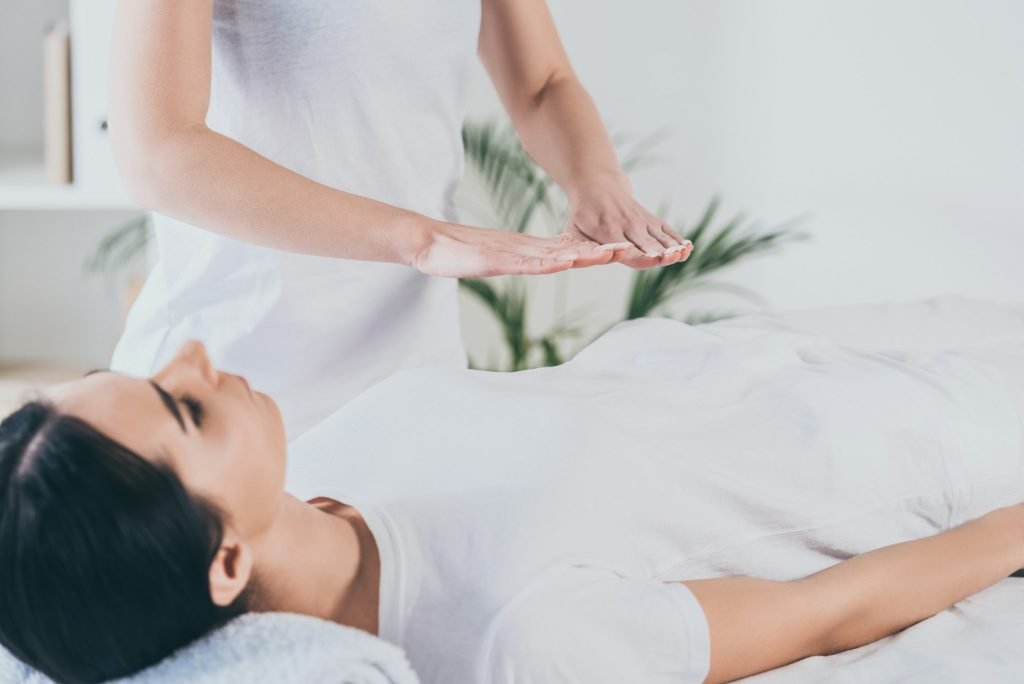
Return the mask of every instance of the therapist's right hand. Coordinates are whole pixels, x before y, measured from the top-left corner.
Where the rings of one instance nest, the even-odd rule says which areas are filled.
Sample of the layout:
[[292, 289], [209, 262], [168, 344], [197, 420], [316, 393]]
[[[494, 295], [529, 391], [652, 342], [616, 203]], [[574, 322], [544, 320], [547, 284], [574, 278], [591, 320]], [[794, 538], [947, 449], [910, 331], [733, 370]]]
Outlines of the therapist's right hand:
[[603, 244], [563, 234], [557, 237], [539, 237], [520, 233], [441, 222], [434, 222], [424, 246], [417, 254], [412, 265], [424, 274], [459, 278], [507, 275], [533, 275], [555, 273], [575, 268], [605, 264], [620, 261], [633, 245], [627, 242]]

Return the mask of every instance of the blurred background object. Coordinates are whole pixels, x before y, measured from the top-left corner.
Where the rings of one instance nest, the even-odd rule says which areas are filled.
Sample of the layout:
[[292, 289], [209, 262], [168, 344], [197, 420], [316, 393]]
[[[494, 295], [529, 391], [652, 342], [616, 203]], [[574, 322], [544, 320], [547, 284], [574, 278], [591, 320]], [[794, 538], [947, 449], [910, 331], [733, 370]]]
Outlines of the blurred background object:
[[43, 47], [44, 131], [43, 135], [45, 176], [48, 183], [67, 184], [71, 182], [71, 156], [72, 150], [71, 127], [71, 86], [70, 35], [66, 25], [62, 22], [53, 24], [44, 34]]
[[[627, 4], [599, 0], [550, 0], [551, 8], [578, 73], [612, 130], [636, 134], [664, 132], [650, 150], [659, 161], [633, 170], [636, 195], [649, 207], [664, 206], [675, 224], [697, 226], [712, 197], [724, 197], [717, 216], [730, 218], [745, 210], [766, 230], [796, 218], [812, 239], [734, 266], [724, 280], [757, 295], [753, 300], [718, 291], [693, 292], [668, 313], [683, 318], [766, 307], [778, 309], [909, 299], [953, 292], [998, 300], [1021, 301], [1024, 275], [1015, 262], [1024, 245], [1024, 87], [1023, 3], [1011, 0], [844, 0], [825, 3], [809, 0], [635, 0]], [[0, 14], [0, 368], [84, 368], [105, 365], [119, 330], [124, 291], [145, 271], [145, 258], [123, 270], [118, 282], [89, 274], [83, 266], [110, 231], [139, 217], [113, 172], [105, 131], [106, 59], [113, 0], [7, 0]], [[564, 274], [530, 281], [525, 331], [537, 338], [562, 327], [582, 328], [560, 354], [626, 314], [636, 273], [615, 267], [574, 272], [571, 288], [558, 284]], [[73, 184], [46, 183], [44, 150], [43, 34], [55, 22], [67, 22], [71, 36]], [[474, 360], [484, 366], [509, 367], [502, 330], [475, 292], [464, 292], [464, 326]], [[470, 122], [501, 121], [501, 107], [481, 67], [476, 67], [467, 112]], [[538, 212], [530, 230], [559, 232], [558, 215]], [[459, 197], [482, 197], [469, 173]], [[461, 202], [468, 222], [475, 209]]]

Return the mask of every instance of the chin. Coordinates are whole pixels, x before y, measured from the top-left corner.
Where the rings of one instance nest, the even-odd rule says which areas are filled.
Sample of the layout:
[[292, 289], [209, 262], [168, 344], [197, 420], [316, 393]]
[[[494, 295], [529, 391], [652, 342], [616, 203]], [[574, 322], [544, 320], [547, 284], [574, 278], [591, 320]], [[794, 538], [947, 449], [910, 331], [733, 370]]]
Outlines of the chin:
[[277, 434], [282, 447], [286, 445], [285, 429], [282, 414], [280, 409], [276, 402], [268, 395], [258, 392], [256, 393], [268, 408], [268, 420], [273, 422], [273, 432]]
[[272, 409], [272, 413], [279, 417], [281, 414], [280, 409], [272, 397], [260, 391], [254, 390], [254, 394], [260, 402], [268, 406]]

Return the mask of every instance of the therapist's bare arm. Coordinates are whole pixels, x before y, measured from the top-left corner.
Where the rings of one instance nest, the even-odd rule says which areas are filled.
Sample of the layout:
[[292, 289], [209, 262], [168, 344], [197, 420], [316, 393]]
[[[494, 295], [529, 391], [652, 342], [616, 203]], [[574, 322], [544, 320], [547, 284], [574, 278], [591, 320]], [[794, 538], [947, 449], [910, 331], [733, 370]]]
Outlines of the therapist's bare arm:
[[116, 160], [129, 190], [143, 206], [228, 236], [291, 252], [409, 265], [429, 274], [460, 277], [509, 273], [546, 273], [608, 260], [608, 252], [596, 251], [594, 243], [578, 240], [541, 238], [436, 221], [422, 215], [312, 181], [273, 162], [205, 125], [211, 88], [212, 0], [119, 0], [115, 28], [110, 126]]
[[[674, 263], [688, 257], [692, 247], [666, 223], [642, 206], [634, 197], [631, 185], [621, 168], [614, 147], [592, 100], [574, 72], [549, 11], [546, 0], [484, 0], [479, 54], [526, 149], [570, 198], [570, 215], [565, 229], [572, 235], [605, 243], [627, 240], [635, 246], [626, 257], [628, 265], [640, 268]], [[622, 58], [643, 59], [634, 54]]]

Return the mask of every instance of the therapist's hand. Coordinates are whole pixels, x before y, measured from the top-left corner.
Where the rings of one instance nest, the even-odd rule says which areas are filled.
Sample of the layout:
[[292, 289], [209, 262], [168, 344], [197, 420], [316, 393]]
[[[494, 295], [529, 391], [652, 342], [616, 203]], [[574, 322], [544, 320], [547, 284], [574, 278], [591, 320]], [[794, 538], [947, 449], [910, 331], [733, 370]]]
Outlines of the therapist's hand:
[[423, 273], [430, 275], [462, 278], [504, 275], [531, 275], [555, 273], [573, 268], [603, 264], [621, 259], [631, 245], [623, 242], [616, 244], [600, 244], [595, 241], [567, 234], [556, 237], [539, 237], [520, 233], [441, 222], [431, 222], [424, 247], [417, 252], [411, 265]]
[[693, 245], [662, 220], [646, 209], [634, 198], [630, 182], [624, 173], [600, 173], [577, 179], [569, 191], [570, 213], [565, 227], [566, 233], [576, 238], [604, 243], [627, 241], [632, 246], [619, 258], [624, 265], [640, 269], [668, 265], [686, 260], [692, 251]]

